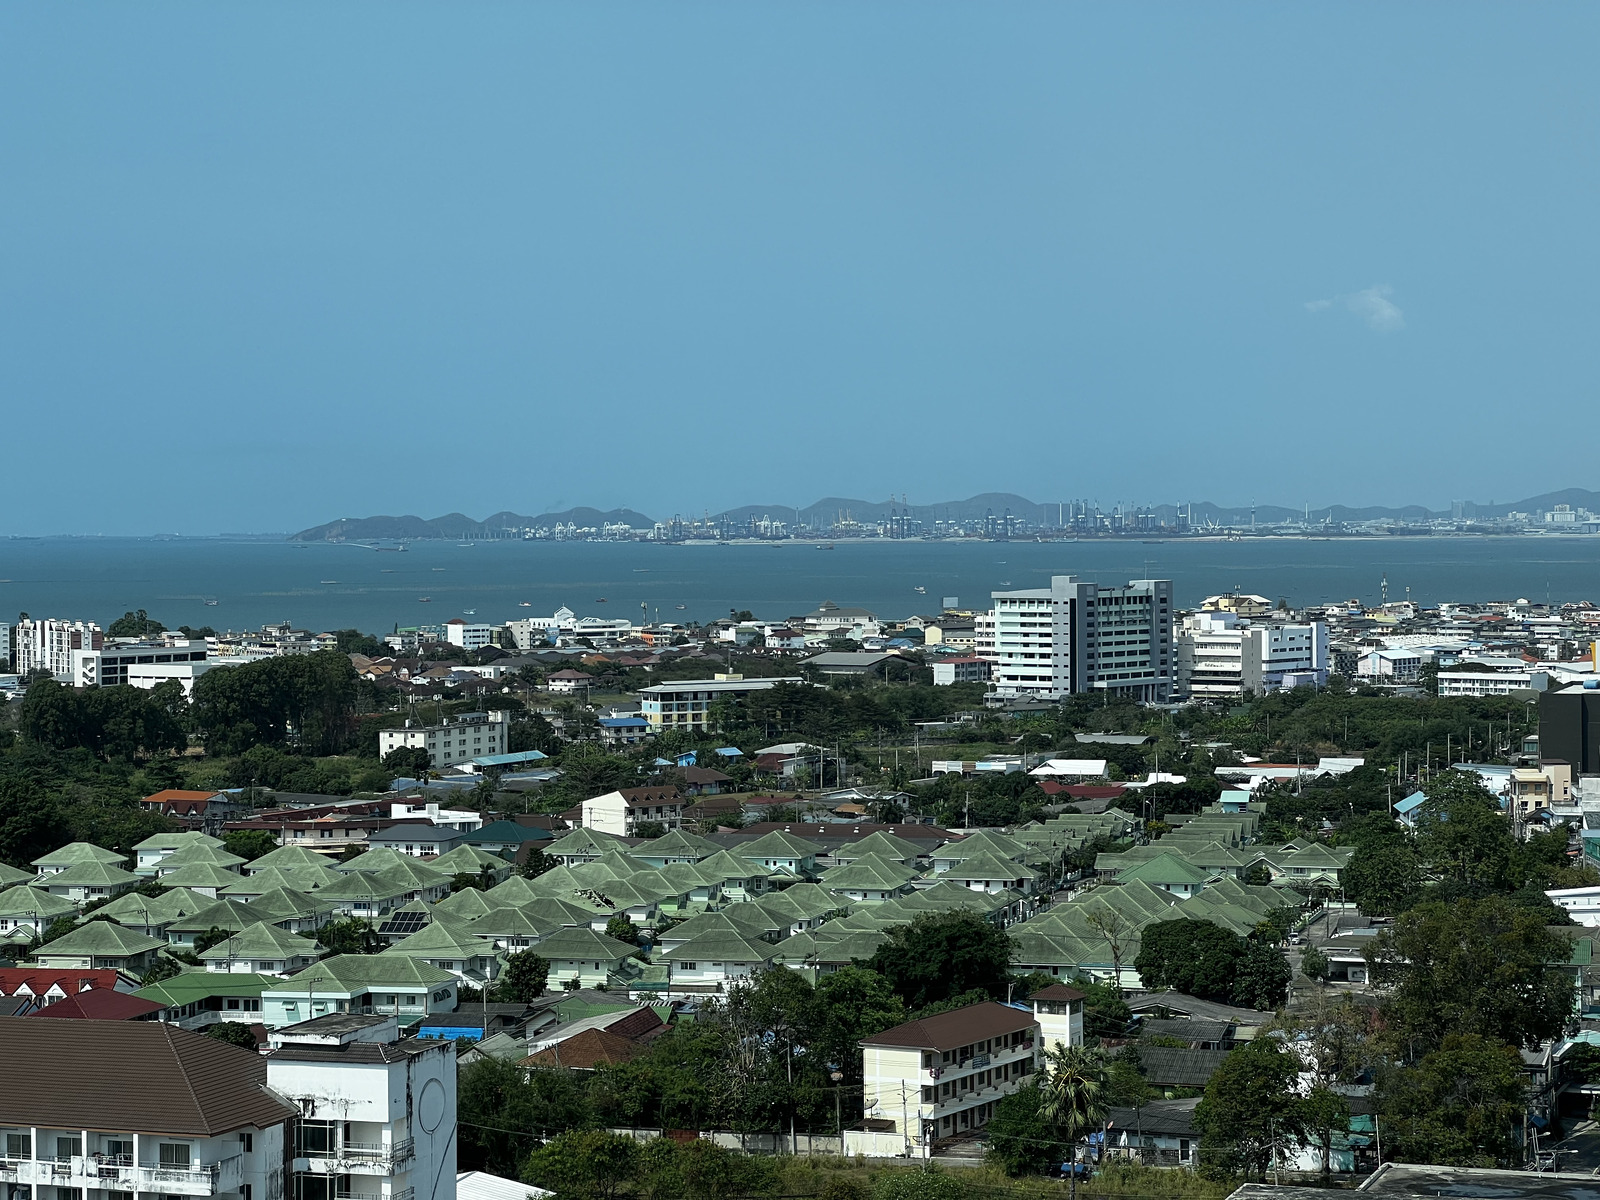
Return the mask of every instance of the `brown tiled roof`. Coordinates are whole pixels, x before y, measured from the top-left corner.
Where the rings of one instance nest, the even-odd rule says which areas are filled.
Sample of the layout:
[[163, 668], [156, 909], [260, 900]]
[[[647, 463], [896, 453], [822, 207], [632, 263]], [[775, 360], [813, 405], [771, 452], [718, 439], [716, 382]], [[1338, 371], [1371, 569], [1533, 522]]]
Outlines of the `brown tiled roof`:
[[1036, 999], [1069, 1001], [1085, 999], [1086, 994], [1076, 989], [1060, 984], [1052, 984], [1030, 994], [1029, 999]]
[[40, 1126], [120, 1132], [141, 1132], [212, 1137], [245, 1127], [267, 1128], [297, 1116], [297, 1110], [266, 1089], [266, 1060], [256, 1054], [165, 1023], [145, 1021], [49, 1021], [0, 1017], [0, 1075], [8, 1084], [0, 1093], [0, 1125]]
[[9, 996], [26, 987], [29, 994], [42, 996], [54, 985], [68, 995], [90, 988], [115, 989], [130, 992], [138, 989], [139, 985], [137, 978], [109, 968], [90, 969], [80, 968], [47, 968], [31, 966], [27, 967], [0, 968], [0, 995]]
[[672, 786], [646, 786], [642, 787], [618, 789], [620, 793], [630, 805], [657, 805], [678, 803], [682, 798], [678, 789]]
[[861, 1040], [862, 1046], [887, 1046], [939, 1050], [956, 1049], [974, 1042], [1035, 1027], [1033, 1013], [995, 1002], [982, 1002], [958, 1009], [905, 1023]]
[[632, 1039], [599, 1029], [588, 1029], [522, 1060], [527, 1065], [552, 1068], [581, 1069], [592, 1069], [599, 1065], [613, 1065], [631, 1060], [643, 1051], [644, 1047]]
[[92, 1020], [120, 1021], [136, 1019], [161, 1010], [163, 1004], [106, 988], [94, 988], [86, 991], [76, 993], [34, 1012], [30, 1016]]

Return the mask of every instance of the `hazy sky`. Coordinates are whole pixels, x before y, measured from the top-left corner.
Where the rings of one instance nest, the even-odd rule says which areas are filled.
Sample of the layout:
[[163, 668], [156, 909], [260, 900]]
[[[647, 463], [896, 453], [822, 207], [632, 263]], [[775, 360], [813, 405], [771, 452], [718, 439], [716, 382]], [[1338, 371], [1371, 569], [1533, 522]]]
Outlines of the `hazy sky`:
[[629, 505], [650, 514], [904, 493], [922, 503], [1005, 489], [1039, 500], [1398, 503], [1501, 499], [1600, 483], [1596, 467], [1600, 217], [1600, 6], [1553, 4], [658, 3], [9, 5], [0, 10], [0, 385], [6, 427], [0, 533], [286, 530], [345, 515]]

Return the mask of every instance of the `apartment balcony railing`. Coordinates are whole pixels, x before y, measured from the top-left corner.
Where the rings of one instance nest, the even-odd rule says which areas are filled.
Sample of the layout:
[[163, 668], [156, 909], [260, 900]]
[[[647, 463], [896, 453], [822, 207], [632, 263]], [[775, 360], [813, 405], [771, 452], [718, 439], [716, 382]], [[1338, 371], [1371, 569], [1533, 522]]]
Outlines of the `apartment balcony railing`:
[[394, 1143], [345, 1141], [327, 1150], [303, 1150], [297, 1157], [305, 1162], [304, 1169], [317, 1173], [391, 1174], [404, 1170], [415, 1157], [415, 1145], [412, 1139]]
[[120, 1192], [157, 1192], [172, 1195], [203, 1196], [240, 1191], [244, 1165], [240, 1154], [213, 1163], [182, 1167], [158, 1164], [136, 1163], [127, 1155], [91, 1155], [62, 1158], [0, 1160], [0, 1180], [24, 1184], [78, 1188], [92, 1188]]

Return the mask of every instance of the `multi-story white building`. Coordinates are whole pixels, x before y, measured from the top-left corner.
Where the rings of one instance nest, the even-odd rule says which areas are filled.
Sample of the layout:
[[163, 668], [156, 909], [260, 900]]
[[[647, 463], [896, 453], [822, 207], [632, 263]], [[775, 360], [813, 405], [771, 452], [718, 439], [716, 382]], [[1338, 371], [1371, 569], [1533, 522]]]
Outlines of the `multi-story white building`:
[[59, 1200], [126, 1195], [135, 1200], [201, 1196], [221, 1200], [291, 1200], [285, 1169], [287, 1142], [299, 1112], [268, 1086], [269, 1064], [262, 1056], [168, 1023], [137, 1020], [40, 1020], [0, 1016], [0, 1170], [0, 1189], [8, 1200]]
[[966, 682], [983, 682], [989, 678], [991, 664], [975, 655], [969, 655], [955, 658], [937, 659], [932, 663], [933, 680], [934, 686], [946, 686]]
[[205, 640], [180, 638], [141, 642], [106, 642], [102, 646], [74, 649], [71, 653], [73, 684], [78, 687], [127, 685], [148, 690], [167, 680], [176, 680], [182, 685], [186, 695], [191, 695], [195, 679], [213, 666]]
[[1172, 643], [1171, 581], [1135, 580], [1125, 585], [1104, 587], [1069, 576], [1054, 576], [1048, 589], [992, 593], [995, 642], [993, 680], [1000, 695], [1053, 699], [1088, 690], [1111, 691], [1144, 701], [1165, 701], [1172, 693], [1175, 670]]
[[1203, 611], [1189, 614], [1175, 630], [1177, 694], [1197, 698], [1242, 696], [1246, 691], [1258, 695], [1288, 687], [1326, 684], [1328, 669], [1328, 630], [1323, 622], [1296, 623], [1253, 621], [1228, 611]]
[[502, 711], [461, 714], [437, 725], [419, 726], [408, 720], [403, 728], [380, 730], [380, 757], [398, 748], [422, 748], [428, 751], [431, 768], [437, 769], [466, 762], [482, 756], [505, 753], [507, 746], [508, 714]]
[[1527, 668], [1518, 670], [1497, 671], [1491, 670], [1470, 671], [1454, 670], [1441, 671], [1437, 676], [1438, 696], [1445, 697], [1507, 695], [1514, 691], [1528, 690], [1541, 691], [1550, 688], [1550, 674], [1546, 671]]
[[362, 1197], [372, 1200], [456, 1200], [456, 1053], [450, 1040], [401, 1038], [394, 1015], [331, 1014], [272, 1031], [265, 1064], [267, 1081], [275, 1093], [292, 1101], [301, 1114], [295, 1123], [286, 1200], [335, 1200]]
[[864, 1088], [864, 1131], [846, 1131], [845, 1152], [876, 1156], [901, 1155], [930, 1158], [936, 1142], [986, 1125], [1000, 1099], [1018, 1089], [1038, 1068], [1042, 1052], [1039, 1027], [1032, 1009], [993, 1002], [984, 1002], [896, 1026], [861, 1041]]
[[802, 683], [800, 677], [762, 678], [747, 679], [740, 675], [722, 675], [712, 679], [675, 681], [644, 688], [639, 691], [641, 714], [655, 732], [667, 729], [706, 731], [711, 707], [719, 701], [769, 689], [781, 683]]
[[444, 627], [446, 640], [451, 644], [470, 650], [475, 650], [496, 644], [497, 627], [489, 624], [468, 623], [459, 618], [452, 618], [446, 622]]
[[85, 649], [100, 649], [104, 643], [104, 635], [100, 627], [92, 622], [22, 617], [13, 630], [12, 670], [22, 676], [41, 669], [59, 677], [71, 677], [74, 673], [73, 652]]
[[647, 787], [615, 790], [583, 801], [581, 805], [581, 827], [624, 837], [634, 836], [639, 825], [660, 824], [670, 831], [682, 826], [683, 797], [675, 787]]

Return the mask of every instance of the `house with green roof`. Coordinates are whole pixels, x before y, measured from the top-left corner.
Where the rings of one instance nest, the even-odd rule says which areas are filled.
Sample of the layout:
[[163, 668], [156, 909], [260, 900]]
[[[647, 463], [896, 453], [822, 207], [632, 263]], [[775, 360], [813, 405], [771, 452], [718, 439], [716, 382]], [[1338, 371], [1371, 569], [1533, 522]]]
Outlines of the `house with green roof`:
[[198, 936], [216, 928], [237, 933], [258, 921], [259, 917], [244, 904], [230, 899], [218, 899], [207, 902], [202, 901], [200, 906], [171, 922], [166, 929], [166, 940], [174, 947], [191, 948]]
[[285, 889], [311, 894], [318, 892], [324, 887], [339, 883], [346, 877], [324, 865], [289, 866], [263, 868], [233, 882], [218, 891], [218, 895], [247, 902], [274, 890]]
[[353, 916], [371, 920], [383, 916], [406, 902], [408, 887], [407, 881], [393, 881], [381, 872], [354, 871], [317, 890], [316, 895], [319, 901], [330, 904], [340, 916]]
[[0, 862], [0, 890], [17, 885], [33, 881], [37, 878], [37, 874]]
[[249, 1024], [261, 1021], [261, 994], [268, 987], [281, 981], [275, 976], [216, 973], [191, 969], [157, 983], [144, 986], [132, 994], [164, 1006], [153, 1016], [158, 1020], [196, 1031], [215, 1023], [226, 1021]]
[[240, 882], [242, 878], [238, 873], [217, 864], [204, 862], [192, 862], [166, 870], [170, 864], [170, 859], [160, 866], [165, 873], [159, 875], [159, 882], [170, 888], [183, 887], [215, 898], [223, 889]]
[[1038, 878], [1033, 870], [1014, 860], [989, 852], [981, 852], [970, 857], [953, 862], [940, 879], [958, 885], [970, 891], [996, 893], [1011, 890], [1025, 895], [1034, 892]]
[[[503, 883], [487, 891], [470, 887], [455, 893], [431, 906], [431, 911], [470, 920], [501, 908], [517, 908], [535, 898], [528, 880], [513, 875]], [[512, 885], [522, 885], [507, 892]]]
[[628, 844], [618, 836], [592, 829], [579, 827], [544, 848], [544, 853], [558, 859], [563, 865], [570, 866], [580, 862], [592, 861], [601, 857], [610, 849], [626, 849]]
[[[95, 859], [85, 859], [43, 875], [38, 882], [47, 892], [71, 901], [80, 907], [98, 900], [112, 898], [140, 884], [139, 878], [111, 862]], [[118, 855], [116, 862], [123, 861]]]
[[377, 871], [366, 873], [370, 878], [387, 882], [403, 889], [398, 894], [400, 901], [422, 900], [427, 903], [435, 903], [451, 894], [452, 888], [452, 877], [447, 873], [418, 862], [414, 858]]
[[582, 987], [598, 987], [627, 974], [626, 966], [637, 947], [589, 929], [564, 928], [546, 939], [538, 948], [539, 955], [550, 963], [549, 986], [559, 988], [569, 980], [576, 979]]
[[669, 864], [658, 872], [664, 883], [674, 888], [677, 894], [686, 898], [679, 906], [679, 912], [684, 908], [704, 908], [720, 904], [724, 896], [721, 879], [707, 877], [698, 871], [698, 864]]
[[96, 911], [95, 915], [111, 920], [124, 927], [166, 941], [166, 931], [170, 925], [209, 902], [186, 889], [172, 889], [155, 896], [146, 895], [138, 891], [125, 892]]
[[465, 837], [464, 844], [482, 851], [504, 857], [508, 861], [514, 857], [523, 845], [531, 841], [541, 843], [540, 849], [547, 847], [553, 840], [549, 831], [541, 827], [523, 825], [510, 819], [502, 819], [468, 832]]
[[795, 970], [814, 983], [822, 976], [833, 973], [860, 960], [870, 959], [889, 936], [882, 930], [856, 930], [830, 935], [830, 923], [810, 932], [796, 935], [779, 942], [774, 948], [775, 960], [789, 969]]
[[175, 848], [155, 864], [156, 878], [163, 878], [180, 867], [198, 864], [205, 864], [225, 869], [237, 875], [240, 867], [246, 860], [240, 856], [229, 853], [219, 845], [210, 844], [214, 839], [194, 840]]
[[768, 871], [750, 860], [725, 850], [721, 851], [693, 865], [691, 869], [702, 881], [718, 883], [722, 896], [731, 901], [753, 899], [765, 893], [768, 886]]
[[536, 915], [522, 908], [508, 906], [490, 910], [467, 923], [466, 927], [472, 934], [489, 942], [499, 951], [513, 952], [534, 947], [560, 929], [569, 926], [565, 921], [556, 921], [547, 916]]
[[281, 975], [296, 971], [313, 963], [324, 953], [314, 940], [292, 934], [266, 922], [258, 922], [198, 954], [208, 972]]
[[777, 923], [754, 904], [740, 903], [716, 912], [700, 914], [659, 933], [656, 939], [657, 958], [663, 952], [669, 952], [700, 938], [713, 935], [732, 935], [748, 941], [763, 941], [774, 945], [778, 939]]
[[196, 843], [209, 845], [221, 849], [221, 840], [197, 831], [179, 832], [163, 832], [152, 835], [134, 845], [135, 858], [134, 873], [144, 878], [155, 877], [158, 863], [184, 847]]
[[1116, 884], [1141, 882], [1184, 899], [1197, 895], [1205, 886], [1209, 875], [1175, 854], [1167, 853], [1126, 868], [1115, 877]]
[[97, 863], [121, 867], [127, 866], [125, 856], [87, 842], [73, 842], [33, 860], [32, 864], [40, 877], [55, 874], [85, 863]]
[[279, 887], [271, 890], [246, 902], [245, 906], [257, 919], [294, 934], [313, 934], [334, 918], [334, 908], [331, 903], [320, 901], [310, 895], [297, 890]]
[[434, 922], [397, 942], [381, 953], [385, 956], [409, 956], [453, 975], [459, 980], [478, 986], [491, 982], [498, 976], [500, 963], [494, 943], [490, 940], [464, 931], [451, 922]]
[[917, 872], [897, 861], [870, 856], [829, 868], [819, 880], [823, 887], [842, 899], [862, 904], [882, 903], [912, 890], [913, 881], [920, 877]]
[[982, 830], [945, 844], [935, 849], [930, 857], [934, 875], [942, 874], [961, 861], [981, 855], [993, 855], [1021, 862], [1031, 853], [1038, 854], [1022, 843], [1013, 839]]
[[64, 897], [56, 896], [38, 887], [22, 885], [0, 891], [0, 941], [14, 943], [31, 941], [45, 932], [51, 922], [60, 917], [77, 913], [78, 905]]
[[469, 844], [464, 844], [431, 861], [427, 865], [452, 877], [464, 874], [473, 876], [491, 886], [504, 881], [511, 874], [512, 864], [509, 860]]
[[723, 848], [707, 839], [679, 829], [673, 829], [662, 836], [632, 847], [629, 854], [651, 867], [656, 869], [675, 864], [694, 864], [715, 854]]
[[820, 873], [817, 858], [826, 852], [824, 847], [783, 830], [774, 830], [755, 839], [736, 846], [733, 852], [772, 872], [781, 872], [798, 881], [815, 880]]
[[284, 845], [244, 864], [241, 869], [244, 874], [251, 875], [271, 869], [292, 869], [303, 868], [330, 869], [331, 859], [327, 856], [300, 845]]
[[771, 964], [778, 954], [777, 948], [770, 943], [743, 938], [732, 930], [707, 932], [656, 956], [656, 961], [668, 964], [668, 991], [680, 987], [721, 989], [731, 982], [755, 974]]
[[262, 1023], [272, 1029], [336, 1012], [394, 1015], [404, 1027], [431, 1013], [456, 1011], [458, 977], [411, 956], [384, 953], [374, 955], [346, 954], [324, 959], [262, 991]]
[[34, 957], [41, 967], [75, 969], [113, 969], [126, 971], [135, 976], [143, 975], [153, 963], [156, 952], [166, 947], [164, 940], [138, 933], [108, 921], [89, 921], [40, 948]]
[[805, 932], [820, 925], [826, 917], [835, 915], [848, 908], [848, 903], [815, 883], [802, 883], [765, 895], [754, 902], [772, 917], [788, 923], [787, 935]]
[[878, 829], [873, 833], [854, 842], [848, 843], [834, 850], [831, 857], [836, 864], [848, 863], [867, 857], [875, 857], [901, 863], [907, 866], [915, 867], [925, 852], [916, 843]]

